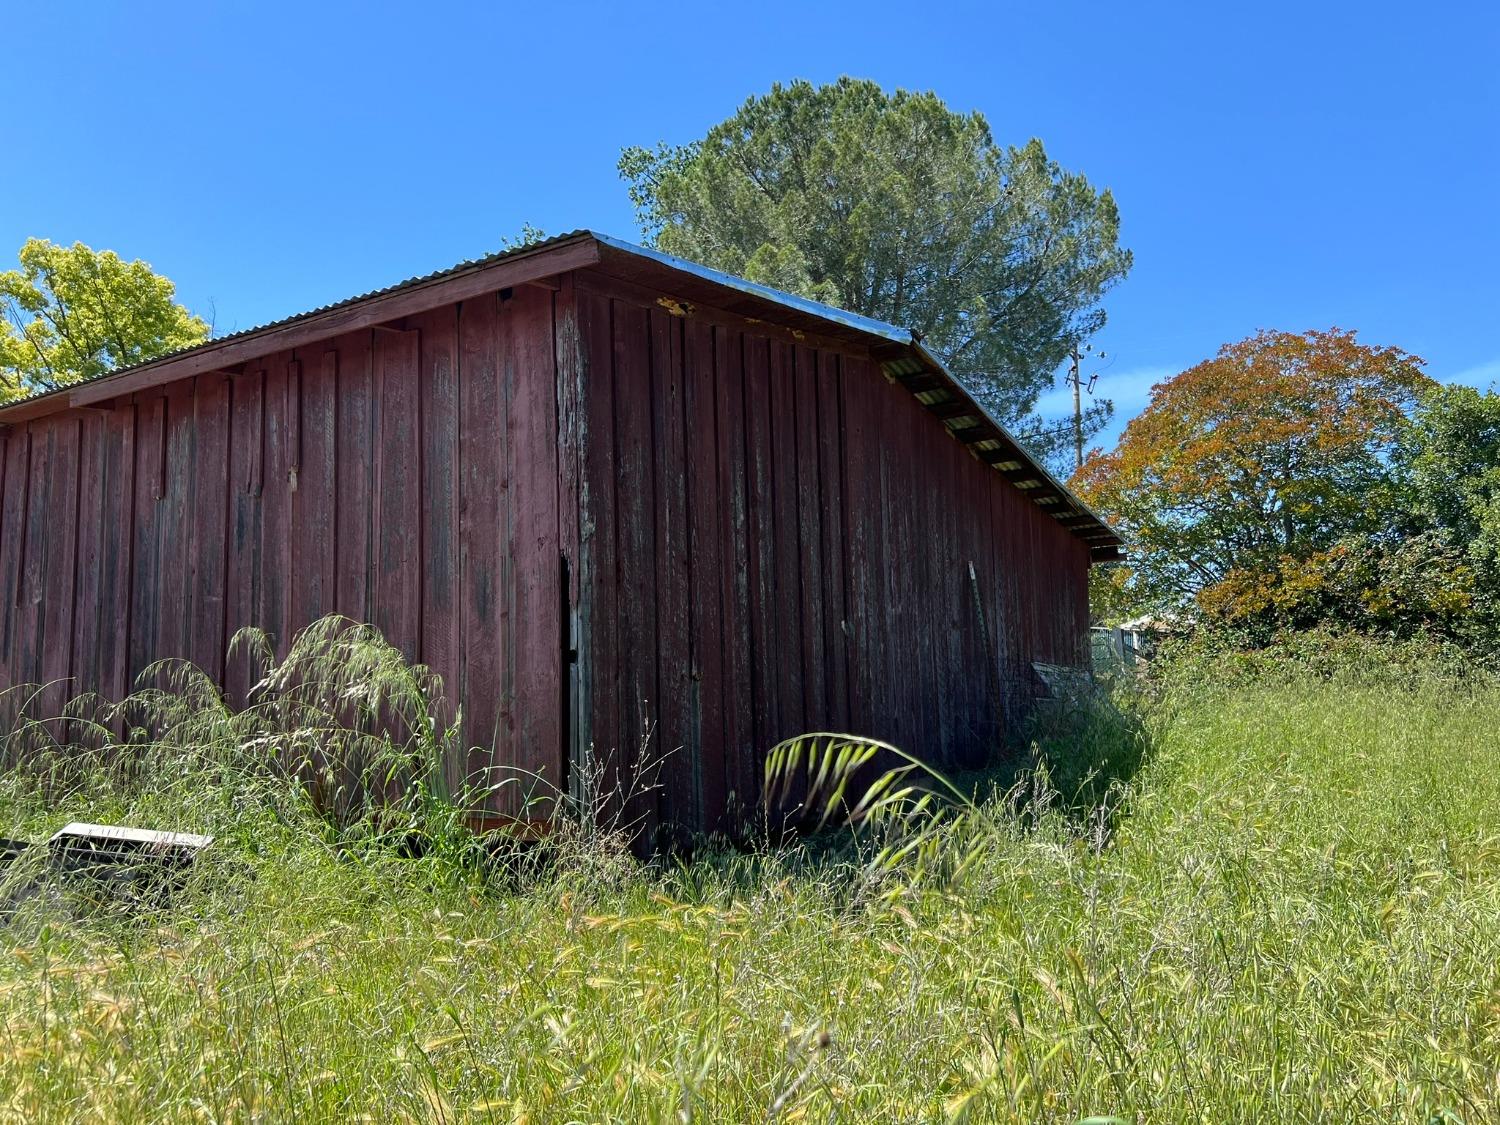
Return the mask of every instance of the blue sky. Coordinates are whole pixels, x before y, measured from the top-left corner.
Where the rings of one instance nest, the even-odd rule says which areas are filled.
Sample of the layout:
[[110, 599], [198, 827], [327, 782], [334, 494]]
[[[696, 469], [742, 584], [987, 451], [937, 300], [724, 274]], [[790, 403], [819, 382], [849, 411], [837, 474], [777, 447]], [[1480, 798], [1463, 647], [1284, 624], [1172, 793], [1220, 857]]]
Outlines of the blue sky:
[[1123, 419], [1144, 405], [1149, 386], [1259, 328], [1344, 327], [1426, 357], [1433, 376], [1485, 385], [1500, 377], [1500, 7], [1486, 3], [1026, 4], [697, 5], [321, 4], [17, 4], [6, 14], [9, 109], [0, 121], [0, 255], [34, 235], [142, 256], [178, 283], [180, 298], [230, 332], [493, 250], [527, 221], [551, 233], [588, 226], [633, 239], [638, 232], [614, 163], [623, 144], [689, 141], [776, 80], [862, 75], [887, 85], [936, 90], [954, 109], [983, 111], [1002, 142], [1041, 137], [1056, 160], [1115, 190], [1136, 269], [1108, 298], [1100, 392], [1116, 399]]

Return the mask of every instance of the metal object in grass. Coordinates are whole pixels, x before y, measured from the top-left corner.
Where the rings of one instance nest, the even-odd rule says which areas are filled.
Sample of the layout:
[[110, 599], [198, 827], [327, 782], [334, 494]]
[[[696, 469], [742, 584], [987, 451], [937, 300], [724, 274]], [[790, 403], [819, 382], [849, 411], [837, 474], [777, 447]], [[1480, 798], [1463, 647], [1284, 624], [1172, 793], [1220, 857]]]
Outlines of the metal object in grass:
[[0, 837], [0, 876], [14, 868], [0, 893], [0, 905], [11, 909], [43, 892], [46, 887], [84, 889], [90, 896], [137, 905], [160, 901], [180, 887], [200, 853], [213, 842], [213, 836], [74, 822], [54, 833], [43, 845]]
[[212, 836], [75, 822], [63, 827], [47, 841], [48, 859], [55, 871], [64, 876], [75, 876], [128, 893], [176, 888], [201, 852], [213, 842]]

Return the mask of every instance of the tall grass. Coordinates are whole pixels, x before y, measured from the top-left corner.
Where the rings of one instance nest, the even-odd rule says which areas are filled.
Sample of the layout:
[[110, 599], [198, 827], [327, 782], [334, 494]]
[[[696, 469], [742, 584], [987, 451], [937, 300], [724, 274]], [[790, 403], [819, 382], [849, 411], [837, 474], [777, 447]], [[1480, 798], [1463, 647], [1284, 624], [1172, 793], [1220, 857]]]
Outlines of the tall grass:
[[1105, 1114], [1138, 1121], [1494, 1120], [1500, 1100], [1500, 686], [1430, 675], [1391, 682], [1277, 666], [1225, 679], [1180, 675], [1114, 725], [1101, 714], [1037, 729], [1037, 769], [975, 803], [921, 801], [928, 783], [846, 828], [797, 845], [636, 864], [610, 838], [592, 834], [523, 878], [441, 847], [409, 859], [312, 796], [304, 771], [267, 765], [268, 716], [250, 725], [203, 695], [191, 707], [196, 757], [166, 754], [170, 732], [141, 733], [133, 772], [90, 761], [45, 789], [24, 766], [0, 778], [0, 834], [38, 838], [70, 818], [211, 831], [220, 837], [184, 895], [155, 914], [66, 907], [43, 895], [0, 922], [0, 1120], [904, 1121], [1072, 1121]]

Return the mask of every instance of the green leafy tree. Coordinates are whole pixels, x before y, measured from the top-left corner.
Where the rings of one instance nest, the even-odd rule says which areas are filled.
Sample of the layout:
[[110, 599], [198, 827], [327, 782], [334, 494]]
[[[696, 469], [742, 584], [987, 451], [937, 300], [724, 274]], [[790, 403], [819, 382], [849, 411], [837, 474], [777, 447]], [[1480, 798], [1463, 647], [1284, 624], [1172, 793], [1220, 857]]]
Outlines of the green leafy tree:
[[[1182, 606], [1229, 579], [1242, 604], [1260, 604], [1271, 597], [1261, 586], [1274, 585], [1298, 563], [1348, 538], [1377, 534], [1393, 525], [1400, 486], [1393, 460], [1420, 394], [1434, 384], [1421, 371], [1422, 361], [1397, 348], [1360, 344], [1352, 332], [1333, 330], [1307, 333], [1265, 332], [1223, 348], [1218, 355], [1153, 388], [1151, 403], [1125, 430], [1114, 453], [1092, 457], [1075, 478], [1075, 486], [1126, 534], [1132, 559], [1129, 586], [1143, 605]], [[1214, 604], [1227, 606], [1222, 589]]]
[[1387, 637], [1437, 636], [1473, 647], [1487, 603], [1482, 577], [1461, 550], [1440, 534], [1424, 531], [1403, 535], [1384, 530], [1365, 535], [1352, 535], [1305, 557], [1286, 555], [1262, 565], [1237, 568], [1199, 594], [1199, 605], [1209, 621], [1231, 626], [1253, 643], [1267, 643], [1278, 634], [1327, 627]]
[[1465, 545], [1477, 561], [1500, 570], [1500, 394], [1460, 385], [1439, 385], [1426, 392], [1403, 438], [1399, 459], [1407, 479], [1410, 497], [1409, 514], [1427, 527], [1445, 534], [1453, 543]]
[[545, 231], [528, 222], [524, 222], [516, 235], [503, 237], [500, 248], [504, 251], [519, 250], [546, 241], [548, 237]]
[[[627, 148], [619, 163], [646, 239], [662, 250], [862, 314], [912, 328], [1000, 419], [1055, 445], [1072, 432], [1051, 430], [1028, 417], [1071, 347], [1104, 324], [1101, 295], [1128, 272], [1132, 255], [1118, 244], [1118, 215], [1113, 197], [1048, 158], [1040, 140], [1007, 149], [996, 145], [983, 115], [954, 113], [934, 93], [885, 92], [873, 82], [845, 78], [821, 87], [800, 80], [750, 99], [701, 140], [682, 147]], [[1108, 413], [1099, 409], [1089, 422], [1101, 426]]]
[[[1401, 510], [1414, 535], [1439, 541], [1472, 577], [1473, 603], [1465, 624], [1473, 647], [1500, 653], [1500, 394], [1460, 385], [1440, 385], [1427, 389], [1403, 437], [1397, 460], [1406, 487]], [[1430, 581], [1442, 574], [1438, 567], [1425, 570]]]
[[78, 241], [68, 248], [40, 239], [29, 239], [19, 252], [20, 269], [0, 273], [0, 307], [4, 313], [0, 342], [0, 401], [54, 389], [202, 342], [209, 336], [209, 326], [174, 301], [175, 285], [139, 260], [127, 262], [111, 251], [97, 252]]

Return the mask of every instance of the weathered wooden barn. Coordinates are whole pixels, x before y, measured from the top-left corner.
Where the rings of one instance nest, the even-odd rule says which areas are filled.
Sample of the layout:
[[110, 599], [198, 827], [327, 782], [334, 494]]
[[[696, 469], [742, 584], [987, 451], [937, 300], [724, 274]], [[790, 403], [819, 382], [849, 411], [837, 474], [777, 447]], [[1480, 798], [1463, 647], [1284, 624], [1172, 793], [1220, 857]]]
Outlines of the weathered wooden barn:
[[151, 660], [180, 655], [232, 682], [225, 644], [238, 627], [257, 623], [280, 640], [331, 611], [374, 623], [408, 654], [436, 669], [461, 710], [474, 765], [511, 764], [566, 788], [589, 752], [633, 763], [647, 727], [665, 759], [654, 815], [686, 826], [714, 825], [734, 801], [754, 801], [764, 750], [793, 732], [835, 728], [886, 738], [944, 765], [980, 765], [1038, 691], [1034, 664], [1079, 665], [1087, 659], [1087, 569], [1118, 554], [1117, 537], [994, 424], [911, 334], [587, 231], [435, 273], [0, 409], [0, 685], [49, 681], [51, 697], [88, 689], [119, 698]]

